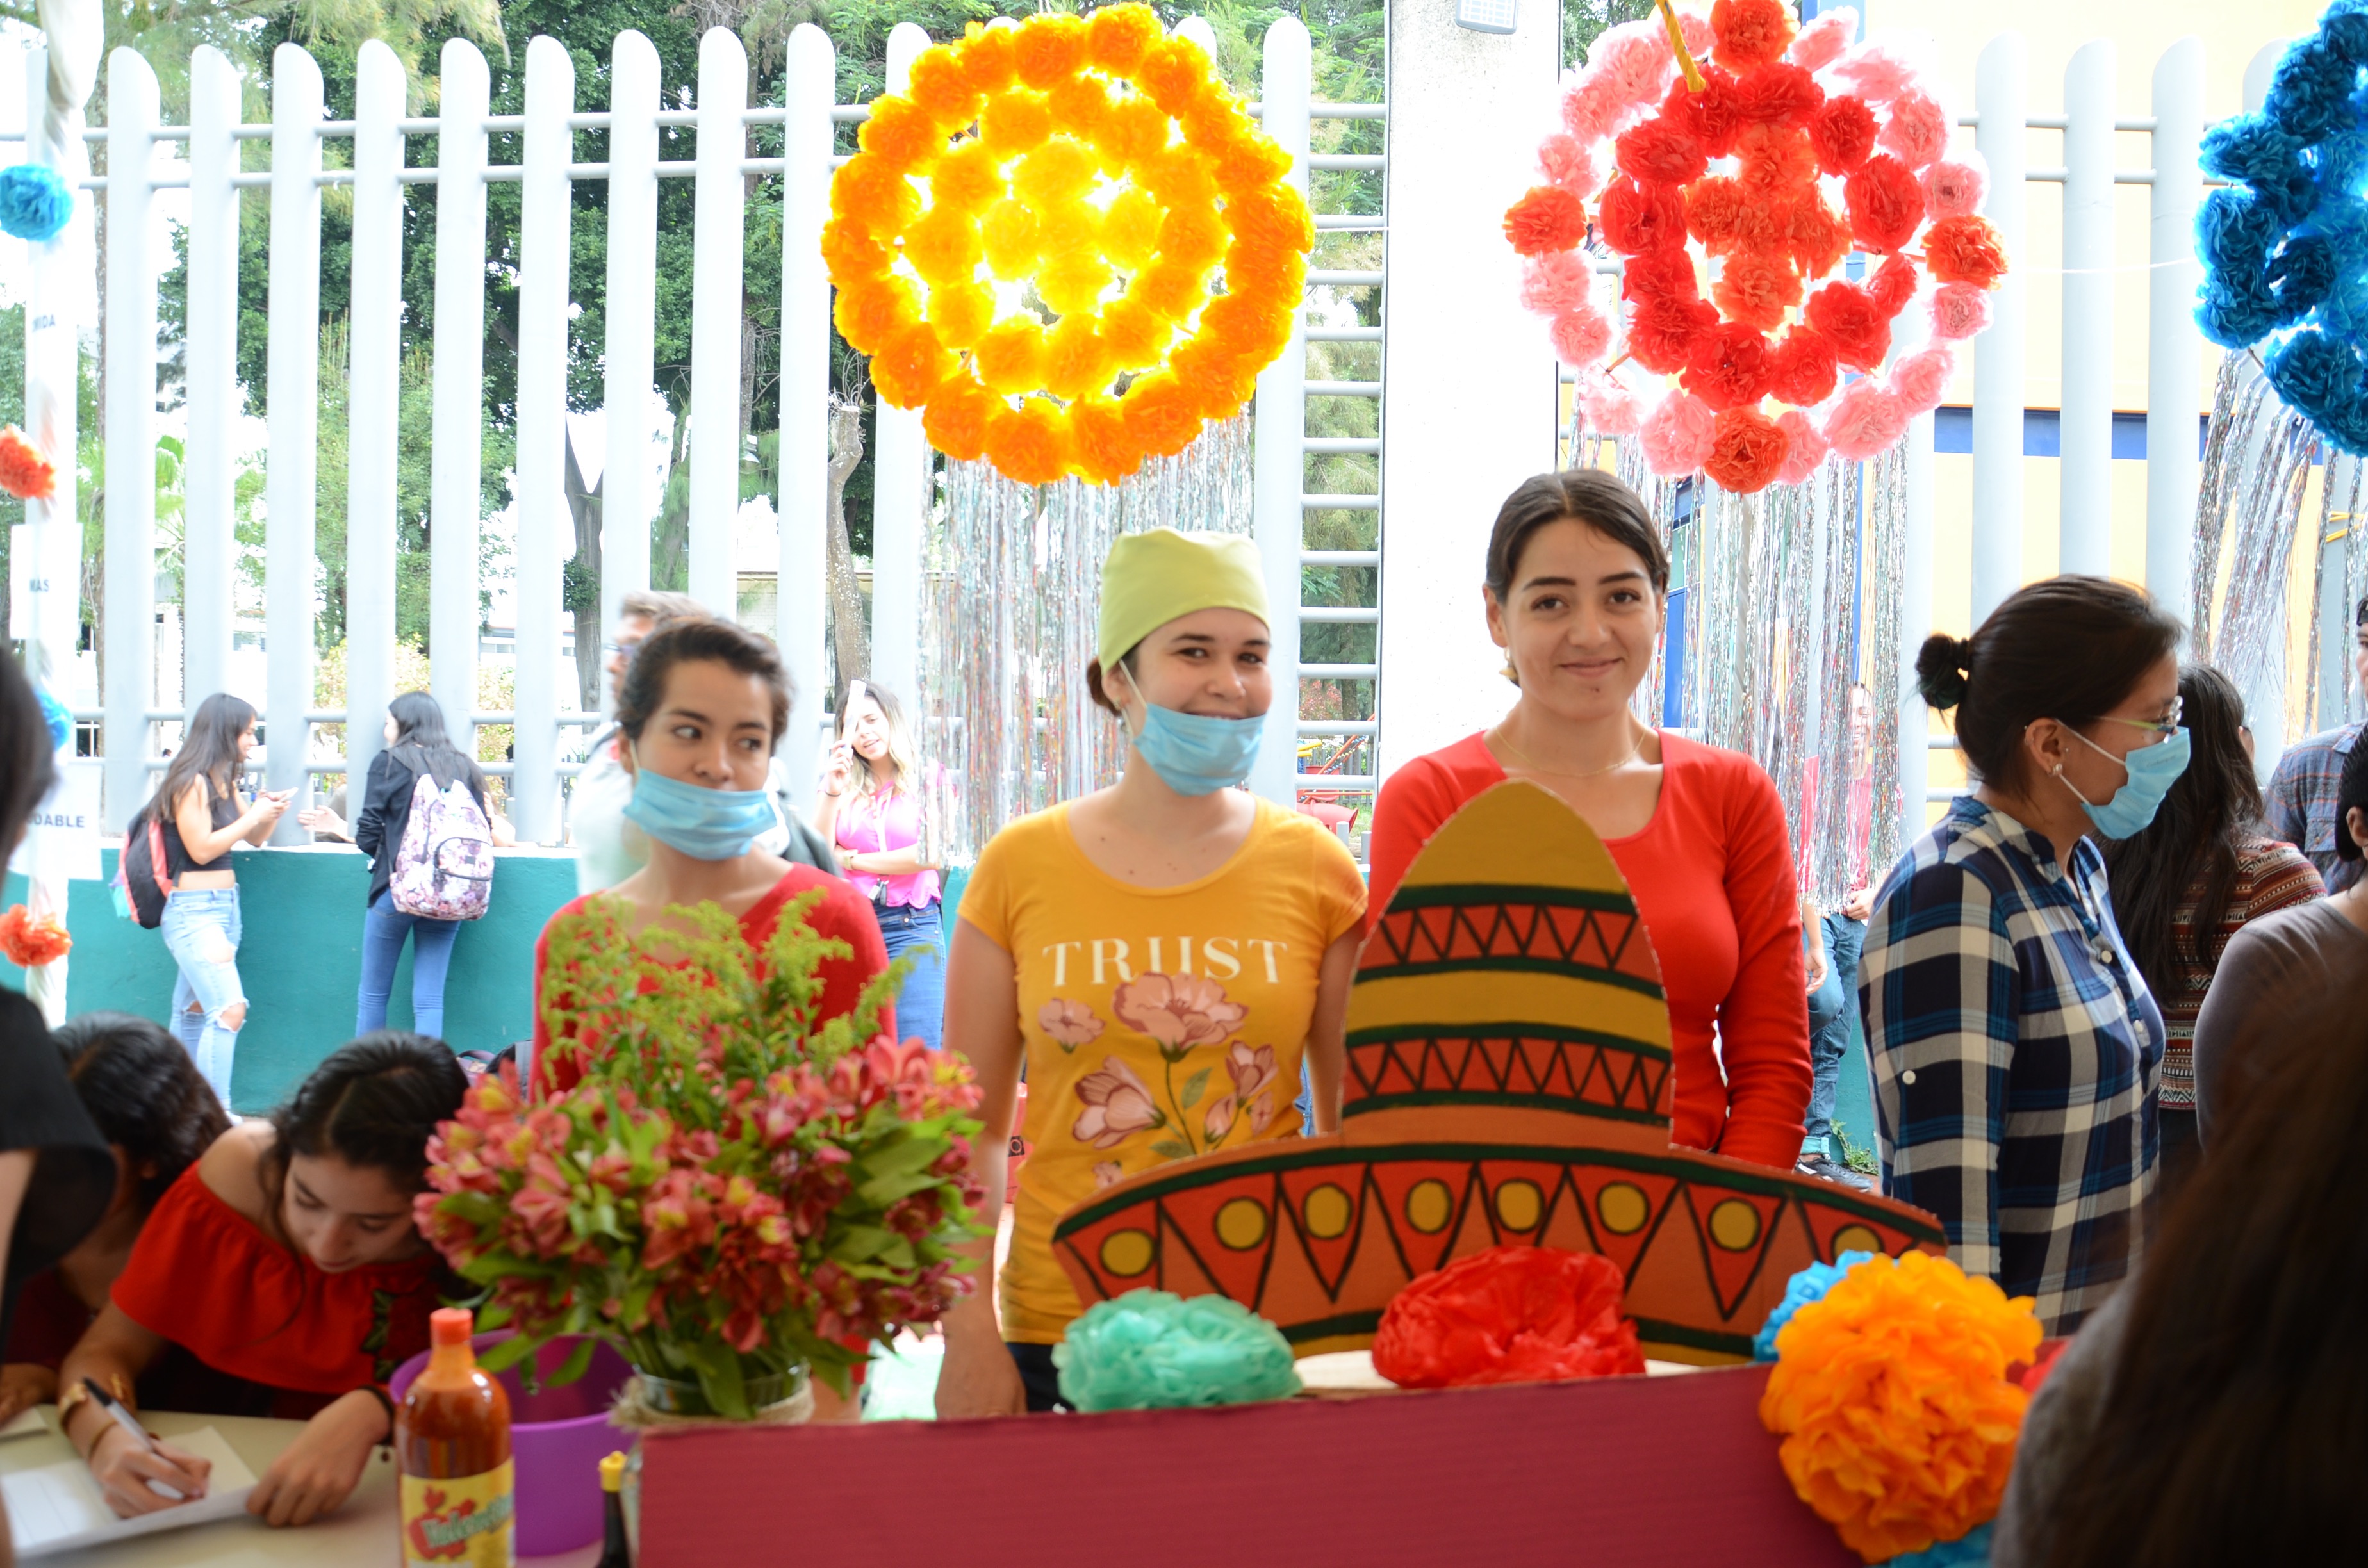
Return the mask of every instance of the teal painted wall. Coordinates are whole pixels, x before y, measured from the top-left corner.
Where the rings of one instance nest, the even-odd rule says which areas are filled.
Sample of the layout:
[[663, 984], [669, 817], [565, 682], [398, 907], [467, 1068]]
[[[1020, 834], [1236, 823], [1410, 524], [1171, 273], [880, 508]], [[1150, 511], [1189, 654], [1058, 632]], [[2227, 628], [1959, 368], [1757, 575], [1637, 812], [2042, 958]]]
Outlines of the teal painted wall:
[[[251, 1008], [233, 1062], [233, 1108], [242, 1114], [266, 1113], [288, 1096], [313, 1066], [353, 1034], [368, 869], [366, 858], [348, 846], [237, 851], [243, 935], [238, 966]], [[446, 992], [446, 1037], [456, 1049], [495, 1049], [531, 1035], [533, 946], [550, 915], [576, 893], [575, 860], [566, 851], [500, 851], [489, 913], [462, 929], [455, 945]], [[68, 977], [69, 1013], [110, 1008], [167, 1020], [176, 970], [160, 935], [115, 915], [109, 881], [71, 882], [67, 926], [74, 939]], [[411, 1025], [409, 947], [394, 979], [387, 1022], [399, 1028]], [[24, 879], [9, 876], [0, 908], [24, 900]], [[21, 991], [24, 974], [0, 959], [0, 983]], [[113, 878], [115, 852], [104, 852], [104, 873]]]

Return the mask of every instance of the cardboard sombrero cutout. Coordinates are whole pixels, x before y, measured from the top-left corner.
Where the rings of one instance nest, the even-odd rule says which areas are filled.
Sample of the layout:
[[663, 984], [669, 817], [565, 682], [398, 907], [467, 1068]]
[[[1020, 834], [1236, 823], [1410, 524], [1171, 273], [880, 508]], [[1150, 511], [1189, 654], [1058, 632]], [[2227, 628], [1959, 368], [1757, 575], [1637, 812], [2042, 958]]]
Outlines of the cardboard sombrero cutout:
[[1341, 1133], [1265, 1142], [1175, 1163], [1115, 1184], [1064, 1214], [1053, 1232], [1055, 1253], [1086, 1303], [1142, 1288], [1233, 1297], [1279, 1325], [1300, 1355], [1368, 1346], [1387, 1301], [1415, 1277], [1495, 1244], [1520, 1243], [1603, 1254], [1620, 1266], [1648, 1357], [1704, 1364], [1739, 1360], [1795, 1270], [1849, 1251], [1944, 1250], [1944, 1233], [1927, 1212], [1786, 1171], [1668, 1145], [1674, 1068], [1658, 967], [1622, 876], [1593, 831], [1547, 790], [1515, 780], [1484, 792], [1442, 826], [1417, 858], [1362, 953], [1349, 1005]]

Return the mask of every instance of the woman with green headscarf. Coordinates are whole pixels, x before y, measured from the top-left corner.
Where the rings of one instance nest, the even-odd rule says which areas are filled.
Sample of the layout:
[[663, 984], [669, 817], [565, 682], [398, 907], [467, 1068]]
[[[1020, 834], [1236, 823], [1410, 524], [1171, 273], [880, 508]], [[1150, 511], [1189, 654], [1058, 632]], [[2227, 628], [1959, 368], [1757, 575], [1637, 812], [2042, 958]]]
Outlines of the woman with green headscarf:
[[1366, 894], [1349, 852], [1319, 824], [1235, 788], [1247, 776], [1275, 691], [1267, 664], [1269, 632], [1259, 552], [1248, 538], [1158, 529], [1120, 539], [1104, 564], [1097, 657], [1084, 673], [1092, 699], [1115, 715], [1128, 744], [1120, 783], [1012, 823], [985, 847], [962, 894], [946, 975], [946, 1044], [969, 1059], [983, 1087], [980, 1174], [989, 1193], [1003, 1191], [1006, 1146], [1023, 1060], [1030, 1089], [1029, 1156], [1019, 1175], [1014, 1229], [998, 1293], [992, 1248], [980, 1244], [979, 1289], [949, 1315], [937, 1411], [947, 1417], [1052, 1409], [1059, 1397], [1051, 1350], [1083, 1307], [1051, 1252], [1051, 1231], [1061, 1214], [1101, 1187], [1172, 1160], [1303, 1131], [1296, 1101], [1304, 1059], [1313, 1085], [1315, 1131], [1337, 1128], [1344, 1062], [1343, 1027]]

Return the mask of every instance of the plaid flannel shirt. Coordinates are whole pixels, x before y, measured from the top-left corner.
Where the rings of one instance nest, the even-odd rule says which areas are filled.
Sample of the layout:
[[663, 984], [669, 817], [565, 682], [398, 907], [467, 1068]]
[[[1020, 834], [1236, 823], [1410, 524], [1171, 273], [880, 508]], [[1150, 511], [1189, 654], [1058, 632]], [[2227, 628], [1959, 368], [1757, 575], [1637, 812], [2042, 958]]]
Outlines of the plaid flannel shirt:
[[2340, 859], [2337, 852], [2337, 813], [2341, 772], [2363, 726], [2354, 723], [2317, 733], [2287, 749], [2280, 758], [2264, 796], [2271, 836], [2297, 846], [2318, 870], [2328, 894], [2343, 892], [2361, 877], [2363, 861]]
[[1872, 915], [1861, 961], [1861, 1001], [1871, 1052], [1884, 1191], [1937, 1215], [1951, 1239], [1951, 1255], [1968, 1273], [1993, 1277], [2010, 1296], [2032, 1296], [2049, 1335], [2070, 1334], [2138, 1263], [2157, 1155], [2157, 1089], [2166, 1035], [2159, 1013], [2114, 926], [2102, 856], [2084, 835], [2063, 867], [2046, 840], [1970, 796], [1961, 796], [1888, 875]]

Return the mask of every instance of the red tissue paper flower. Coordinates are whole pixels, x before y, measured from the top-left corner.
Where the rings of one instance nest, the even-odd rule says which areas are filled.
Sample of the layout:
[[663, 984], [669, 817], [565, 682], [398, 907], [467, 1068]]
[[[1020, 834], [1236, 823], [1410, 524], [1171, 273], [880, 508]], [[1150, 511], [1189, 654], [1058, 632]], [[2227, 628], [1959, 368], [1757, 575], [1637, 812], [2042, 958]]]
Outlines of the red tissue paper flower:
[[1701, 144], [1685, 131], [1664, 117], [1647, 120], [1620, 135], [1615, 142], [1615, 162], [1622, 172], [1639, 184], [1684, 185], [1701, 177], [1707, 171], [1707, 157]]
[[1950, 218], [1934, 224], [1925, 237], [1926, 267], [1939, 283], [1970, 283], [1984, 289], [1992, 288], [2008, 267], [1998, 234], [1985, 218], [1970, 215]]
[[1703, 469], [1713, 482], [1733, 494], [1752, 494], [1776, 480], [1789, 455], [1791, 438], [1786, 431], [1753, 406], [1738, 406], [1720, 412], [1715, 422], [1712, 450]]
[[1583, 240], [1588, 225], [1585, 209], [1581, 199], [1557, 186], [1534, 187], [1506, 213], [1504, 221], [1505, 234], [1518, 254], [1528, 256], [1567, 249]]
[[1805, 312], [1808, 324], [1830, 341], [1840, 362], [1871, 373], [1880, 368], [1890, 345], [1890, 316], [1862, 288], [1839, 281], [1827, 284], [1809, 298]]
[[1903, 248], [1912, 238], [1924, 215], [1922, 187], [1914, 171], [1889, 153], [1875, 155], [1847, 179], [1844, 191], [1854, 236], [1871, 252], [1891, 252]]
[[1879, 130], [1873, 109], [1861, 99], [1852, 97], [1829, 97], [1811, 120], [1808, 129], [1811, 144], [1825, 173], [1839, 176], [1854, 171], [1872, 155]]
[[1622, 1315], [1622, 1279], [1619, 1268], [1601, 1256], [1508, 1244], [1476, 1254], [1412, 1281], [1385, 1308], [1372, 1350], [1375, 1369], [1400, 1387], [1432, 1388], [1554, 1381], [1645, 1371], [1635, 1324]]
[[1778, 62], [1791, 45], [1797, 30], [1791, 7], [1780, 0], [1715, 0], [1711, 15], [1711, 25], [1716, 39], [1715, 54], [1720, 62], [1738, 72]]
[[0, 429], [0, 489], [20, 500], [51, 499], [55, 494], [55, 473], [53, 466], [34, 446], [19, 428], [12, 425]]
[[1697, 337], [1690, 353], [1682, 384], [1715, 410], [1724, 411], [1757, 403], [1766, 392], [1769, 379], [1769, 347], [1760, 333], [1741, 322], [1727, 322]]
[[19, 903], [0, 914], [0, 952], [19, 968], [29, 969], [45, 965], [70, 953], [74, 942], [56, 915], [45, 915], [37, 920], [31, 916], [26, 905]]
[[1613, 250], [1634, 256], [1682, 243], [1687, 226], [1686, 207], [1677, 188], [1666, 186], [1639, 187], [1623, 175], [1611, 180], [1600, 202], [1599, 220], [1602, 241]]

